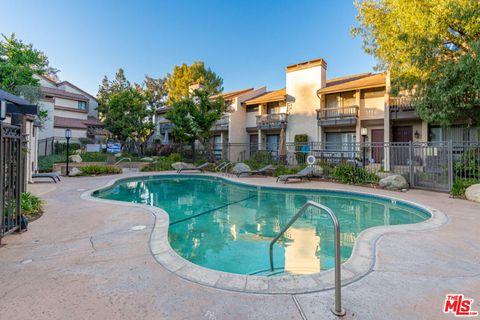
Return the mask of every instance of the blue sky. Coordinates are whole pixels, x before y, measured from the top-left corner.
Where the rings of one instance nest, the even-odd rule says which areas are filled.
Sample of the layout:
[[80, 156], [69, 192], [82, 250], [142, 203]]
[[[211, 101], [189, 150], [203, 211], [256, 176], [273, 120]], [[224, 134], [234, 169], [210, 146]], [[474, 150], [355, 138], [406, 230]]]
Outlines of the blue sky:
[[102, 77], [106, 74], [110, 79], [120, 66], [124, 69], [129, 80], [133, 82], [141, 82], [145, 74], [156, 77], [162, 76], [173, 70], [174, 65], [202, 60], [224, 79], [225, 90], [229, 91], [251, 87], [267, 86], [269, 90], [282, 88], [285, 84], [285, 65], [322, 57], [328, 62], [327, 78], [331, 78], [351, 74], [371, 71], [375, 63], [373, 58], [362, 52], [360, 39], [352, 39], [350, 29], [355, 23], [356, 10], [351, 0], [263, 0], [251, 1], [247, 0], [157, 1], [97, 1], [1, 0], [0, 32], [6, 34], [15, 32], [18, 37], [46, 53], [52, 66], [61, 70], [59, 76], [61, 80], [68, 80], [95, 95]]

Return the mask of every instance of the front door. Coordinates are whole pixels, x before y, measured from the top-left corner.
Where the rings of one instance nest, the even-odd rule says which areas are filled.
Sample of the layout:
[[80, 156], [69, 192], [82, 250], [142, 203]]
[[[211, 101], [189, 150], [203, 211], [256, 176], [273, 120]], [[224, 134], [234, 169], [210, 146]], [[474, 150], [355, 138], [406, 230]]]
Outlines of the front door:
[[393, 127], [393, 142], [408, 142], [413, 141], [413, 131], [412, 126], [395, 126], [397, 127]]
[[277, 159], [278, 154], [279, 140], [279, 135], [277, 134], [273, 135], [267, 135], [266, 138], [266, 148], [272, 155], [273, 160]]
[[382, 129], [372, 129], [371, 131], [372, 153], [371, 157], [373, 161], [373, 163], [382, 163], [384, 155], [383, 143], [384, 141], [384, 130]]
[[250, 152], [250, 156], [254, 155], [258, 150], [258, 134], [251, 134], [249, 137], [250, 140], [249, 143]]
[[[408, 147], [405, 143], [413, 141], [413, 133], [412, 126], [397, 126], [393, 128], [393, 143], [394, 141], [391, 159], [391, 163], [395, 165], [399, 165], [404, 166], [408, 165], [409, 154], [407, 146]], [[399, 145], [395, 145], [395, 143], [404, 143]]]

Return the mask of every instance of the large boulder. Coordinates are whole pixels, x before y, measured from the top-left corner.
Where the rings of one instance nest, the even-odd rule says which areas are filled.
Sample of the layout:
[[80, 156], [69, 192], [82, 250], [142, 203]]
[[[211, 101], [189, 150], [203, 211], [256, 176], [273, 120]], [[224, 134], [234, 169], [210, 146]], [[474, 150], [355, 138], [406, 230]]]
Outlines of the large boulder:
[[154, 159], [150, 157], [144, 157], [140, 159], [141, 161], [150, 162], [154, 161]]
[[82, 173], [81, 170], [75, 167], [69, 170], [69, 176], [76, 176]]
[[233, 169], [233, 173], [236, 174], [241, 173], [239, 172], [244, 172], [251, 171], [251, 169], [247, 164], [243, 163], [236, 163]]
[[409, 186], [407, 181], [402, 175], [394, 174], [395, 175], [391, 175], [384, 178], [379, 181], [379, 186], [386, 189], [391, 190], [397, 190], [408, 189]]
[[176, 162], [171, 165], [175, 170], [191, 168], [195, 167], [194, 166], [193, 164], [182, 162]]
[[69, 158], [71, 162], [76, 163], [81, 163], [82, 161], [82, 159], [80, 155], [78, 154], [74, 154], [76, 155], [71, 155]]
[[472, 201], [476, 202], [480, 202], [480, 184], [475, 184], [470, 186], [466, 189], [465, 194], [466, 199]]

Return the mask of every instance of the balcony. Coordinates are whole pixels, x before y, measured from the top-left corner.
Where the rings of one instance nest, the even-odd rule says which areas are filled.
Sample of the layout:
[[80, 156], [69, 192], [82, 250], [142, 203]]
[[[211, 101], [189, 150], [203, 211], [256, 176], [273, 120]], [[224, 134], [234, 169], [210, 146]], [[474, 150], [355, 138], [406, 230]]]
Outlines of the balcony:
[[319, 126], [343, 126], [356, 125], [358, 117], [359, 110], [358, 106], [347, 106], [349, 107], [329, 108], [323, 108], [317, 110], [317, 118]]
[[390, 117], [392, 120], [411, 119], [418, 119], [418, 116], [416, 115], [415, 108], [410, 97], [390, 97], [389, 102]]
[[165, 134], [167, 130], [170, 133], [172, 133], [174, 125], [175, 124], [171, 123], [167, 122], [169, 123], [160, 123], [159, 126], [159, 134], [163, 135], [164, 134]]
[[271, 129], [279, 129], [283, 127], [281, 126], [286, 126], [288, 118], [288, 114], [284, 113], [274, 113], [276, 114], [272, 114], [258, 115], [256, 120], [257, 128], [262, 130]]
[[229, 129], [229, 121], [230, 117], [229, 115], [225, 115], [215, 123], [211, 130], [214, 131], [228, 131]]

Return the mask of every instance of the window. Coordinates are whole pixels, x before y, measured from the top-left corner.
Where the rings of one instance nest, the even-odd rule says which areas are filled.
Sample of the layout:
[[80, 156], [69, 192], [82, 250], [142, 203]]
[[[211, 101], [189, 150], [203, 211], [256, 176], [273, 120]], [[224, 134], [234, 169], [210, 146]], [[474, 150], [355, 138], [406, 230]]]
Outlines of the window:
[[446, 128], [441, 127], [437, 126], [429, 126], [429, 130], [428, 139], [429, 142], [441, 142], [450, 140], [454, 142], [475, 142], [479, 141], [479, 133], [480, 129], [476, 127], [472, 127], [468, 128], [459, 126], [454, 126]]
[[86, 110], [87, 103], [84, 101], [78, 101], [78, 109], [82, 110]]
[[258, 114], [259, 108], [258, 104], [257, 106], [249, 107], [246, 108], [246, 111], [249, 112], [257, 112]]

